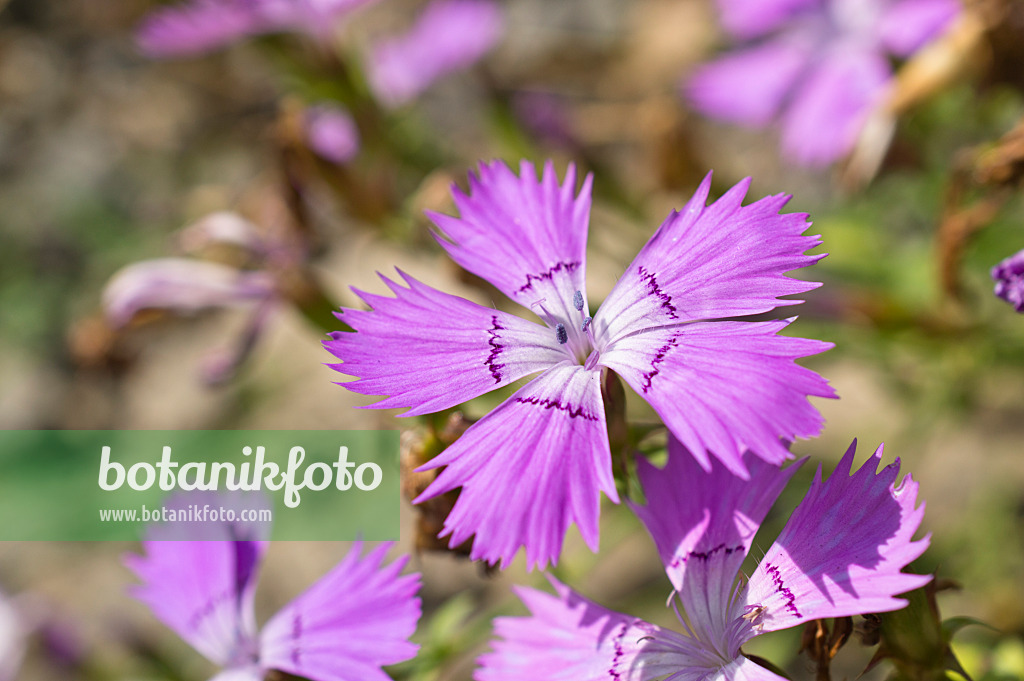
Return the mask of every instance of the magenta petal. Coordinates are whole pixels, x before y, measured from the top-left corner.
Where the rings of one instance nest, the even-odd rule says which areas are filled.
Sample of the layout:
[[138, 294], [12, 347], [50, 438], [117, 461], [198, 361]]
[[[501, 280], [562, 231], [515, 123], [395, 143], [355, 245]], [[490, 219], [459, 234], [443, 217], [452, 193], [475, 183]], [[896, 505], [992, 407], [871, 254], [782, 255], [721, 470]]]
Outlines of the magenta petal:
[[400, 272], [408, 289], [382, 276], [396, 298], [356, 292], [372, 307], [373, 311], [347, 310], [339, 317], [357, 332], [336, 334], [323, 345], [343, 363], [329, 365], [340, 372], [359, 377], [358, 381], [342, 383], [345, 388], [361, 394], [390, 396], [372, 406], [376, 408], [408, 407], [407, 416], [429, 413], [453, 406], [544, 369], [566, 358], [558, 349], [551, 329], [434, 289]]
[[420, 601], [416, 594], [420, 586], [419, 574], [399, 575], [407, 560], [405, 556], [386, 566], [382, 563], [390, 544], [383, 545], [361, 558], [361, 543], [357, 542], [340, 563], [305, 592], [283, 608], [264, 627], [260, 641], [260, 662], [263, 669], [273, 669], [318, 681], [390, 681], [380, 666], [404, 661], [414, 656], [419, 646], [408, 640], [415, 630], [421, 612]]
[[768, 511], [799, 465], [790, 466], [783, 470], [747, 453], [744, 460], [751, 477], [745, 480], [733, 474], [720, 464], [712, 462], [710, 471], [703, 470], [686, 448], [670, 435], [668, 443], [668, 460], [664, 469], [658, 469], [643, 459], [638, 460], [638, 472], [647, 506], [631, 505], [654, 539], [669, 578], [681, 598], [691, 626], [704, 633], [707, 640], [725, 641], [732, 616], [730, 605], [736, 589], [736, 578], [754, 536]]
[[806, 10], [818, 8], [823, 0], [716, 0], [723, 25], [734, 37], [744, 40], [765, 35], [787, 23], [796, 15]]
[[643, 329], [689, 321], [755, 314], [802, 301], [778, 298], [815, 289], [821, 284], [786, 277], [784, 273], [816, 263], [822, 256], [803, 254], [821, 243], [817, 236], [803, 236], [809, 224], [806, 214], [779, 214], [790, 197], [782, 194], [766, 197], [747, 206], [741, 205], [750, 181], [742, 181], [710, 206], [704, 206], [710, 189], [710, 174], [681, 212], [673, 212], [657, 230], [624, 273], [594, 318], [595, 333], [607, 342]]
[[424, 10], [413, 27], [404, 35], [382, 42], [373, 48], [368, 60], [368, 78], [377, 97], [387, 106], [396, 107], [411, 101], [441, 76], [468, 67], [489, 51], [500, 39], [502, 28], [502, 17], [499, 5], [489, 0], [433, 0]]
[[208, 659], [222, 666], [255, 659], [255, 622], [253, 612], [253, 593], [259, 566], [268, 544], [264, 541], [147, 541], [143, 543], [145, 555], [127, 555], [124, 562], [143, 583], [131, 590], [132, 595], [149, 606], [155, 616]]
[[796, 163], [809, 166], [825, 165], [843, 156], [853, 147], [869, 111], [880, 103], [891, 78], [891, 70], [886, 60], [875, 52], [859, 48], [844, 48], [840, 46], [830, 54], [823, 56], [821, 62], [803, 82], [783, 118], [782, 146], [784, 153]]
[[428, 215], [451, 241], [439, 237], [439, 242], [460, 266], [490, 282], [512, 299], [527, 307], [541, 300], [555, 317], [568, 320], [576, 313], [569, 306], [577, 289], [585, 294], [585, 256], [590, 205], [591, 176], [587, 176], [577, 196], [575, 167], [571, 163], [560, 186], [552, 163], [545, 164], [542, 177], [538, 178], [533, 164], [523, 160], [519, 177], [501, 161], [481, 165], [477, 174], [469, 177], [469, 195], [453, 188], [453, 198], [461, 216], [454, 217], [433, 213]]
[[125, 324], [141, 309], [160, 308], [182, 313], [191, 313], [214, 307], [246, 305], [267, 300], [275, 295], [276, 287], [272, 276], [264, 272], [247, 272], [216, 263], [180, 258], [165, 258], [134, 263], [119, 270], [108, 283], [102, 295], [105, 313], [112, 325], [119, 326]]
[[897, 0], [886, 10], [879, 27], [882, 42], [890, 52], [898, 56], [908, 56], [930, 41], [940, 36], [950, 26], [961, 10], [960, 3], [956, 0]]
[[766, 461], [777, 465], [791, 456], [781, 439], [809, 438], [819, 434], [824, 419], [808, 401], [807, 396], [832, 397], [836, 395], [821, 376], [797, 364], [793, 360], [827, 350], [833, 345], [819, 341], [776, 335], [789, 321], [761, 322], [722, 322], [695, 323], [640, 332], [619, 340], [601, 355], [600, 363], [614, 370], [657, 411], [676, 438], [694, 455], [706, 470], [710, 470], [708, 451], [734, 473], [748, 477], [741, 455], [747, 448]]
[[493, 651], [481, 656], [474, 677], [475, 681], [520, 681], [525, 678], [540, 681], [604, 681], [611, 679], [646, 681], [671, 675], [693, 665], [694, 642], [673, 632], [606, 609], [584, 598], [550, 577], [558, 596], [524, 587], [515, 587], [516, 593], [532, 613], [527, 617], [499, 617], [494, 622], [497, 639], [492, 642]]
[[380, 0], [249, 0], [254, 1], [268, 31], [296, 31], [305, 33], [319, 40], [329, 40], [337, 25], [355, 10], [363, 6], [376, 3]]
[[600, 386], [600, 372], [563, 362], [547, 370], [467, 430], [456, 442], [420, 470], [446, 466], [415, 504], [461, 486], [462, 490], [440, 536], [451, 535], [450, 546], [457, 546], [475, 534], [471, 558], [506, 564], [525, 545], [528, 568], [556, 562], [566, 530], [575, 522], [591, 550], [597, 550], [601, 490], [615, 503], [619, 502], [612, 476], [609, 445]]
[[211, 51], [224, 46], [259, 29], [259, 18], [250, 3], [237, 0], [195, 0], [191, 3], [159, 9], [147, 16], [137, 30], [136, 39], [140, 49], [148, 56], [157, 58], [195, 55]]
[[792, 90], [798, 78], [809, 66], [811, 54], [804, 45], [791, 41], [777, 39], [759, 45], [738, 50], [699, 67], [683, 84], [684, 94], [694, 108], [708, 117], [755, 127], [766, 126], [779, 111], [785, 98]]
[[823, 485], [820, 468], [808, 493], [749, 580], [746, 604], [765, 608], [754, 624], [758, 630], [774, 631], [816, 619], [895, 610], [905, 606], [907, 601], [893, 597], [926, 584], [932, 577], [900, 573], [901, 569], [922, 554], [930, 540], [911, 541], [925, 513], [923, 504], [915, 508], [919, 485], [908, 475], [896, 486], [900, 460], [875, 473], [881, 459], [882, 446], [854, 475], [850, 475], [857, 442], [853, 443], [829, 479]]

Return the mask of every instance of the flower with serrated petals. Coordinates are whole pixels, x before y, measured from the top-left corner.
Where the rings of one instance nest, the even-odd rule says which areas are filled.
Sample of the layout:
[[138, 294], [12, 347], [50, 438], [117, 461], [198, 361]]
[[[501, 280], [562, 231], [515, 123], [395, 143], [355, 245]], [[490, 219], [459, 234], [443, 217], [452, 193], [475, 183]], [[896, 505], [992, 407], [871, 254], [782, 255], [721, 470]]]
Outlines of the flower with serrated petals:
[[[332, 570], [285, 606], [258, 631], [253, 610], [254, 592], [260, 565], [269, 542], [255, 537], [266, 528], [266, 524], [194, 523], [155, 525], [144, 545], [145, 555], [129, 555], [125, 562], [143, 582], [132, 589], [133, 596], [149, 606], [155, 616], [208, 659], [224, 669], [210, 681], [263, 681], [271, 670], [315, 681], [391, 681], [381, 667], [413, 658], [419, 646], [409, 641], [420, 615], [419, 574], [399, 575], [408, 559], [407, 555], [387, 565], [383, 562], [390, 545], [384, 544], [361, 557], [362, 543], [358, 541]], [[180, 536], [194, 536], [200, 539], [182, 541]]]
[[924, 505], [915, 508], [918, 486], [908, 474], [897, 486], [899, 460], [875, 473], [881, 460], [881, 446], [852, 477], [855, 441], [831, 476], [823, 483], [820, 467], [812, 486], [746, 583], [737, 583], [737, 575], [759, 526], [797, 466], [782, 469], [747, 455], [751, 479], [742, 480], [714, 461], [711, 471], [702, 470], [678, 442], [670, 437], [668, 466], [662, 471], [641, 460], [639, 473], [648, 504], [634, 508], [654, 539], [676, 596], [683, 607], [685, 635], [603, 608], [552, 579], [557, 596], [524, 587], [517, 590], [531, 616], [497, 618], [493, 651], [481, 656], [476, 681], [511, 681], [515, 680], [634, 681], [779, 681], [783, 678], [742, 655], [741, 646], [762, 633], [793, 627], [817, 619], [896, 610], [907, 604], [895, 596], [926, 584], [931, 577], [900, 572], [926, 549], [929, 539], [911, 540], [923, 517]]
[[501, 162], [481, 165], [467, 193], [453, 191], [460, 217], [429, 215], [441, 231], [436, 238], [460, 266], [483, 278], [541, 318], [540, 324], [436, 290], [402, 273], [405, 285], [383, 278], [395, 297], [359, 293], [373, 311], [346, 310], [339, 316], [357, 333], [335, 333], [324, 345], [342, 362], [330, 366], [359, 380], [341, 384], [356, 393], [389, 396], [372, 407], [407, 407], [406, 417], [444, 410], [533, 374], [540, 373], [423, 468], [445, 467], [416, 503], [460, 487], [461, 493], [441, 532], [455, 547], [475, 535], [471, 558], [507, 563], [523, 545], [529, 567], [556, 561], [568, 526], [576, 523], [589, 547], [597, 549], [600, 491], [617, 503], [601, 389], [602, 371], [612, 370], [645, 399], [705, 468], [715, 457], [740, 476], [748, 475], [741, 454], [746, 447], [775, 465], [791, 456], [782, 440], [817, 435], [823, 420], [806, 396], [835, 396], [823, 378], [793, 361], [831, 348], [829, 343], [778, 335], [792, 320], [747, 322], [725, 318], [762, 313], [801, 301], [777, 298], [810, 290], [820, 284], [785, 277], [784, 273], [816, 262], [821, 256], [803, 254], [820, 242], [802, 234], [809, 225], [804, 214], [778, 214], [789, 197], [778, 194], [742, 207], [749, 181], [742, 182], [709, 206], [710, 174], [681, 212], [672, 212], [628, 267], [596, 314], [590, 315], [584, 279], [591, 176], [575, 194], [576, 172], [571, 165], [561, 185], [550, 162], [539, 178], [533, 165], [523, 161], [518, 175]]

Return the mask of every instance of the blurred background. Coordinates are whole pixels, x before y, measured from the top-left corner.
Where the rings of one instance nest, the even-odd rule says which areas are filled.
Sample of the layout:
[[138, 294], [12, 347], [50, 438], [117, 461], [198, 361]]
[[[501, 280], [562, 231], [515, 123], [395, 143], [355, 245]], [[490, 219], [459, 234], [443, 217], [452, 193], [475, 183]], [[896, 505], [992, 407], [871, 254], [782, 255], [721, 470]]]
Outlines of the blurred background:
[[[681, 93], [686, 76], [729, 45], [710, 0], [513, 0], [497, 3], [500, 21], [468, 29], [480, 42], [439, 67], [415, 93], [387, 88], [374, 70], [375, 46], [408, 32], [428, 11], [424, 1], [380, 0], [337, 22], [326, 35], [286, 29], [242, 36], [196, 54], [167, 54], [135, 38], [140, 22], [164, 5], [146, 0], [8, 0], [0, 10], [0, 427], [7, 429], [407, 429], [407, 452], [430, 424], [354, 407], [374, 402], [338, 387], [320, 343], [336, 325], [331, 309], [362, 304], [349, 288], [385, 292], [375, 274], [400, 269], [431, 285], [488, 304], [505, 305], [486, 284], [458, 269], [431, 239], [424, 209], [453, 212], [449, 189], [482, 159], [553, 161], [561, 176], [569, 161], [596, 175], [588, 257], [589, 297], [599, 302], [669, 210], [681, 207], [712, 168], [716, 194], [751, 175], [750, 199], [781, 192], [794, 195], [788, 210], [808, 212], [829, 256], [799, 277], [825, 282], [798, 308], [793, 334], [836, 342], [836, 349], [804, 362], [830, 380], [842, 399], [816, 402], [828, 421], [821, 438], [795, 443], [794, 453], [812, 458], [780, 500], [754, 550], [764, 552], [803, 493], [818, 462], [828, 473], [854, 437], [860, 441], [859, 463], [880, 443], [920, 484], [932, 546], [914, 569], [936, 572], [943, 588], [934, 596], [942, 617], [977, 618], [954, 636], [953, 651], [976, 679], [1024, 679], [1024, 317], [992, 294], [991, 266], [1024, 248], [1024, 70], [1024, 13], [1016, 0], [967, 3], [959, 23], [930, 50], [901, 63], [882, 141], [864, 133], [851, 159], [808, 170], [780, 157], [777, 130], [741, 128], [696, 114]], [[133, 578], [120, 560], [135, 544], [0, 544], [0, 588], [17, 614], [8, 630], [25, 632], [24, 658], [0, 640], [0, 667], [20, 679], [206, 679], [214, 670], [125, 593]], [[425, 574], [422, 656], [392, 670], [395, 678], [468, 679], [495, 614], [524, 612], [507, 587], [516, 583], [544, 584], [518, 562], [495, 575], [446, 552], [421, 551], [411, 563]], [[608, 504], [603, 511], [600, 555], [591, 555], [573, 528], [558, 576], [601, 604], [672, 627], [668, 585], [651, 542], [628, 510]], [[280, 543], [272, 545], [256, 602], [260, 622], [339, 561], [346, 545]], [[784, 667], [794, 679], [815, 676], [796, 630], [762, 638], [754, 650]], [[834, 661], [834, 678], [855, 678], [877, 651], [854, 637]], [[400, 552], [422, 546], [416, 511], [408, 505]], [[225, 269], [252, 275], [246, 290], [216, 288]], [[469, 418], [481, 416], [502, 397], [492, 394], [465, 406]], [[628, 405], [630, 421], [655, 421], [638, 399]], [[884, 678], [893, 670], [882, 663], [865, 678]]]

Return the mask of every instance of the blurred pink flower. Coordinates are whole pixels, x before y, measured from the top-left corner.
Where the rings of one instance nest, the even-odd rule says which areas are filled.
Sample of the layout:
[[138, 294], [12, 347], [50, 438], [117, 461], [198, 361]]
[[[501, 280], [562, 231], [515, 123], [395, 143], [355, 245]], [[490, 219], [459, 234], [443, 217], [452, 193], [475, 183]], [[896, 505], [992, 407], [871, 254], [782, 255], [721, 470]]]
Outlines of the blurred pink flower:
[[410, 30], [403, 35], [382, 41], [372, 48], [368, 61], [368, 76], [371, 86], [379, 101], [388, 106], [397, 107], [411, 101], [437, 79], [451, 72], [467, 67], [481, 57], [495, 45], [500, 38], [502, 27], [502, 16], [497, 4], [489, 0], [434, 0], [424, 10]]
[[156, 10], [145, 18], [137, 30], [136, 39], [140, 48], [146, 55], [157, 58], [189, 56], [213, 51], [244, 37], [268, 33], [287, 32], [303, 33], [321, 41], [328, 40], [339, 22], [357, 8], [379, 0], [192, 0], [190, 2]]
[[699, 68], [682, 83], [685, 96], [696, 109], [708, 116], [756, 128], [778, 121], [782, 129], [782, 154], [800, 165], [823, 166], [850, 152], [870, 111], [880, 104], [893, 78], [888, 56], [907, 57], [942, 33], [961, 11], [957, 0], [717, 0], [724, 26], [743, 46]]
[[327, 160], [340, 165], [347, 163], [358, 153], [360, 144], [358, 130], [354, 120], [346, 110], [333, 104], [322, 103], [306, 108], [304, 120], [308, 145], [315, 153]]

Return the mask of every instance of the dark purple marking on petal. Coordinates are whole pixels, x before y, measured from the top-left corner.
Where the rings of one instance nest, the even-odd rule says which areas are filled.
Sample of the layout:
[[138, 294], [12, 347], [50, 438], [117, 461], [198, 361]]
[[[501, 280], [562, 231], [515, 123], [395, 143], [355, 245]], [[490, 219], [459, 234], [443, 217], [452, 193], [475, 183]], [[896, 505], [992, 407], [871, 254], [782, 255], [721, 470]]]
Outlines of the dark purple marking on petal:
[[670, 350], [678, 345], [678, 337], [671, 337], [665, 345], [658, 349], [654, 357], [651, 362], [651, 370], [643, 374], [643, 379], [641, 387], [643, 393], [647, 393], [651, 386], [652, 380], [660, 371], [657, 365], [664, 361], [667, 354]]
[[766, 573], [770, 576], [776, 588], [776, 592], [781, 593], [786, 599], [785, 609], [797, 617], [801, 616], [799, 611], [795, 605], [795, 597], [791, 590], [785, 587], [778, 568], [771, 564], [766, 564], [765, 569]]
[[722, 552], [727, 556], [735, 552], [744, 550], [742, 545], [732, 546], [727, 546], [724, 542], [705, 552], [691, 551], [684, 556], [680, 557], [675, 557], [670, 564], [670, 568], [677, 568], [686, 563], [692, 558], [702, 561], [708, 561], [715, 553]]
[[230, 587], [212, 596], [193, 612], [187, 623], [187, 627], [192, 630], [198, 631], [203, 621], [210, 617], [221, 604], [233, 600], [239, 596], [234, 587]]
[[642, 266], [638, 266], [638, 273], [641, 281], [646, 281], [649, 294], [654, 296], [661, 301], [661, 307], [665, 309], [671, 319], [678, 319], [676, 307], [672, 304], [672, 297], [659, 288], [655, 274], [649, 272]]
[[609, 671], [609, 676], [614, 679], [619, 680], [623, 677], [616, 669], [621, 659], [625, 654], [622, 646], [622, 642], [630, 626], [624, 622], [620, 625], [620, 629], [616, 634], [612, 640], [614, 652]]
[[294, 647], [292, 648], [290, 656], [293, 663], [298, 666], [301, 665], [302, 648], [299, 644], [303, 631], [303, 625], [300, 613], [296, 612], [293, 617], [292, 624], [292, 630], [291, 634]]
[[543, 399], [536, 397], [516, 397], [515, 402], [519, 403], [536, 405], [544, 407], [546, 409], [555, 409], [566, 412], [570, 418], [584, 418], [585, 420], [598, 421], [599, 419], [597, 415], [587, 412], [581, 407], [575, 409], [568, 405], [556, 400]]
[[497, 315], [492, 316], [492, 328], [488, 331], [489, 337], [488, 343], [491, 348], [490, 353], [485, 363], [496, 383], [500, 383], [502, 378], [500, 370], [504, 368], [505, 364], [497, 364], [495, 360], [505, 347], [498, 342], [499, 338], [497, 332], [504, 329], [498, 321]]
[[521, 293], [532, 288], [534, 281], [551, 280], [556, 273], [563, 271], [570, 273], [577, 269], [581, 263], [577, 261], [573, 262], [560, 262], [539, 275], [527, 274], [526, 279], [526, 283], [517, 290], [518, 293]]

